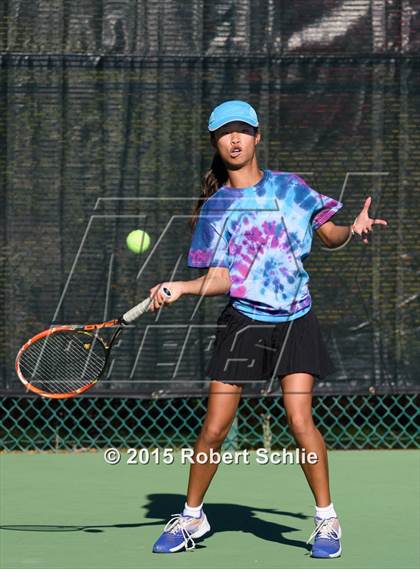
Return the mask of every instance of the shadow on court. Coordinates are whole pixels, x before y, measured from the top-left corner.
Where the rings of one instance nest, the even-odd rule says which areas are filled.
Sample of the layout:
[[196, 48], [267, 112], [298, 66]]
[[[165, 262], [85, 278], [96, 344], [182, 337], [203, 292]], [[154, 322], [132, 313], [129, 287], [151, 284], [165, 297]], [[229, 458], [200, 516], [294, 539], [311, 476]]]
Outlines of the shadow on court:
[[[300, 513], [288, 512], [275, 509], [254, 507], [234, 504], [219, 503], [205, 503], [205, 511], [212, 529], [206, 537], [211, 537], [215, 532], [220, 533], [226, 531], [239, 531], [252, 534], [260, 539], [303, 549], [309, 550], [311, 546], [301, 541], [295, 540], [287, 535], [298, 530], [298, 528], [280, 523], [263, 520], [258, 517], [259, 512], [297, 519], [306, 519], [310, 517]], [[75, 532], [100, 533], [108, 529], [117, 528], [141, 528], [147, 526], [157, 526], [162, 529], [172, 514], [182, 511], [185, 496], [178, 494], [147, 494], [148, 503], [143, 507], [146, 511], [145, 518], [150, 519], [156, 519], [156, 521], [138, 523], [95, 525], [0, 525], [0, 530], [30, 532]], [[197, 544], [197, 548], [203, 548], [206, 546]], [[158, 530], [156, 538], [160, 532]]]

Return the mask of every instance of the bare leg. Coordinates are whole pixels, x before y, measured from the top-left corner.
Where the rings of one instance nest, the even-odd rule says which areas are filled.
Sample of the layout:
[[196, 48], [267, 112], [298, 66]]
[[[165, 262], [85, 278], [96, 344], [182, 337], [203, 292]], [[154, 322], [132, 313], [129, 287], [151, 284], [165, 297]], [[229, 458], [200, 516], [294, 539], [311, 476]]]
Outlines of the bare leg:
[[[201, 431], [194, 447], [194, 458], [198, 452], [205, 452], [207, 455], [211, 449], [218, 451], [228, 433], [236, 413], [242, 391], [242, 387], [223, 383], [218, 381], [212, 381], [210, 384], [209, 396], [206, 416]], [[196, 507], [202, 503], [205, 494], [216, 471], [218, 466], [207, 461], [203, 464], [196, 463], [191, 465], [190, 469], [187, 498], [188, 505], [192, 507]]]
[[295, 373], [283, 376], [281, 383], [288, 423], [294, 438], [299, 448], [305, 448], [306, 453], [315, 452], [319, 460], [314, 464], [300, 464], [313, 494], [318, 507], [327, 507], [331, 502], [329, 483], [328, 462], [327, 453], [323, 437], [314, 424], [312, 416], [312, 398], [313, 376], [307, 373]]

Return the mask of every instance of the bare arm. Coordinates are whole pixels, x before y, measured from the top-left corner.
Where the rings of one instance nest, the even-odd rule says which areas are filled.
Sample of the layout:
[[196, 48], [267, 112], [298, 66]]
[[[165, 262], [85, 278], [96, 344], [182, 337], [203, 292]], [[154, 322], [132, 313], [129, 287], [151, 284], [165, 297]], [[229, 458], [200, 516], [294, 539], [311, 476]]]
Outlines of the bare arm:
[[340, 246], [348, 239], [350, 232], [351, 225], [341, 226], [335, 225], [332, 221], [328, 221], [321, 226], [315, 231], [323, 243], [328, 247], [334, 248]]
[[230, 290], [231, 283], [228, 269], [223, 267], [210, 267], [206, 275], [190, 281], [181, 281], [182, 285], [182, 294], [190, 294], [204, 296], [212, 296], [224, 294]]
[[[159, 283], [150, 289], [150, 295], [153, 299], [149, 308], [152, 312], [159, 309], [162, 304], [171, 304], [180, 298], [184, 294], [189, 294], [203, 296], [213, 296], [227, 293], [230, 289], [231, 283], [228, 269], [223, 267], [211, 267], [206, 274], [199, 278], [187, 281], [176, 281]], [[164, 287], [168, 288], [171, 292], [171, 298], [166, 298], [160, 290]]]

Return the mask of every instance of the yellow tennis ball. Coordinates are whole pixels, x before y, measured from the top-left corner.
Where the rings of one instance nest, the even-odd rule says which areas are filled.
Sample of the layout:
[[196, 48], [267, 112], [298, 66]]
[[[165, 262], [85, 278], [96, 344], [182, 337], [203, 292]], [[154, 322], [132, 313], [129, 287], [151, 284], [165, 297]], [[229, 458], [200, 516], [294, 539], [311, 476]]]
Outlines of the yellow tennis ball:
[[129, 250], [137, 254], [145, 252], [149, 247], [151, 242], [150, 237], [147, 232], [138, 229], [132, 231], [127, 235], [126, 242], [127, 246]]

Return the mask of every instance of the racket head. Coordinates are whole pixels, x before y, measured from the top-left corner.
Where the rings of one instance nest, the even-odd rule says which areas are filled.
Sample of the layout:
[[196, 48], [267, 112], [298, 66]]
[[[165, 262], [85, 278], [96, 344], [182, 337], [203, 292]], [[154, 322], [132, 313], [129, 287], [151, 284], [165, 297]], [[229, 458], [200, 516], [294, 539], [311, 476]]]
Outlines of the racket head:
[[77, 329], [70, 326], [60, 326], [45, 330], [27, 341], [18, 352], [15, 366], [18, 377], [28, 390], [44, 397], [58, 399], [74, 397], [86, 391], [94, 385], [102, 375], [106, 367], [108, 356], [108, 348], [99, 336], [89, 331]]

